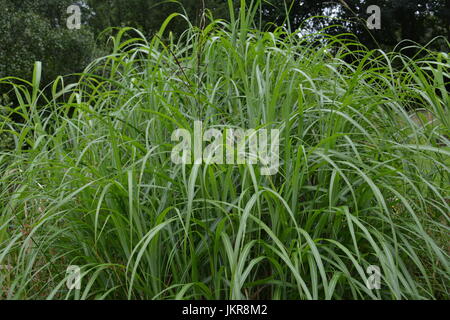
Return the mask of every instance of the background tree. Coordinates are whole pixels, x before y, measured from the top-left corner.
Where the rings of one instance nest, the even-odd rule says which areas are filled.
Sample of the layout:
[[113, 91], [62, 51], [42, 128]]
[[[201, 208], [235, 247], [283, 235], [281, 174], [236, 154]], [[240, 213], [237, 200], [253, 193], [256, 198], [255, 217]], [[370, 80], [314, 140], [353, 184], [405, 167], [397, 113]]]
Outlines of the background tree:
[[[43, 82], [48, 83], [58, 76], [81, 71], [95, 55], [95, 39], [105, 28], [129, 26], [138, 28], [148, 37], [157, 31], [169, 14], [176, 12], [186, 13], [193, 23], [199, 25], [201, 11], [204, 6], [210, 10], [215, 18], [228, 18], [228, 0], [182, 0], [178, 1], [142, 0], [28, 0], [19, 1], [0, 0], [0, 38], [2, 49], [0, 53], [0, 77], [13, 76], [30, 79], [35, 61], [43, 61]], [[269, 30], [277, 25], [289, 26], [291, 30], [302, 28], [318, 29], [338, 23], [342, 23], [343, 27], [328, 30], [335, 33], [351, 32], [357, 35], [362, 43], [372, 48], [380, 46], [385, 49], [392, 49], [401, 39], [409, 39], [424, 44], [436, 36], [440, 35], [448, 38], [450, 34], [450, 0], [267, 0], [262, 2], [260, 13], [255, 24]], [[67, 7], [74, 3], [83, 6], [83, 27], [79, 30], [70, 30], [66, 29]], [[370, 4], [380, 5], [382, 16], [382, 29], [368, 31], [364, 23], [369, 15], [365, 12]], [[167, 29], [179, 35], [188, 26], [183, 19], [174, 19]], [[318, 15], [330, 15], [347, 21], [328, 19], [314, 19], [308, 24], [304, 20]], [[241, 0], [233, 0], [235, 10], [239, 8]], [[3, 85], [0, 94], [6, 90]], [[434, 47], [439, 51], [439, 44]]]
[[[90, 7], [94, 13], [89, 21], [90, 26], [94, 29], [97, 34], [109, 27], [134, 27], [139, 29], [148, 36], [160, 29], [162, 23], [171, 13], [176, 12], [186, 14], [192, 23], [198, 25], [200, 20], [200, 15], [203, 9], [203, 5], [214, 13], [215, 18], [226, 18], [228, 15], [228, 2], [225, 0], [181, 0], [177, 2], [173, 1], [149, 0], [87, 0], [86, 3]], [[170, 24], [169, 29], [176, 34], [179, 34], [187, 28], [187, 23], [182, 19], [175, 19]]]
[[[29, 80], [31, 78], [35, 61], [41, 61], [43, 68], [43, 84], [49, 83], [59, 75], [65, 75], [82, 71], [92, 58], [95, 47], [94, 35], [86, 25], [79, 30], [69, 30], [66, 25], [67, 9], [74, 2], [69, 0], [30, 0], [18, 1], [0, 0], [0, 38], [1, 42], [0, 59], [0, 78], [8, 76], [14, 76]], [[3, 94], [9, 88], [3, 85], [0, 90]]]
[[[270, 0], [270, 3], [265, 2], [263, 6], [264, 21], [268, 26], [272, 21], [279, 25], [284, 24], [288, 16], [292, 30], [298, 29], [303, 25], [305, 20], [314, 16], [325, 15], [330, 15], [340, 19], [344, 19], [346, 22], [329, 19], [318, 19], [314, 20], [316, 30], [337, 23], [343, 23], [344, 30], [336, 27], [335, 32], [340, 32], [344, 31], [354, 33], [362, 43], [369, 47], [374, 48], [380, 46], [385, 49], [391, 49], [398, 44], [401, 40], [408, 39], [424, 45], [436, 36], [450, 37], [450, 0], [318, 0]], [[368, 30], [365, 23], [369, 15], [366, 11], [370, 5], [378, 5], [381, 9], [381, 30]], [[435, 43], [435, 49], [440, 50], [439, 43]]]

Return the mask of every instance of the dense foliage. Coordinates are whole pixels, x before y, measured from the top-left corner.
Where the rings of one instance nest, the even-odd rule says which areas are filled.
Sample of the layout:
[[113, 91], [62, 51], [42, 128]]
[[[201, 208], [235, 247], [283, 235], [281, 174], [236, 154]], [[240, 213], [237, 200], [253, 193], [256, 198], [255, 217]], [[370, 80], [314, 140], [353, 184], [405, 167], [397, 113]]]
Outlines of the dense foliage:
[[[1, 43], [0, 58], [0, 78], [11, 76], [29, 80], [31, 79], [34, 61], [41, 61], [43, 65], [42, 81], [45, 85], [60, 76], [82, 71], [92, 59], [95, 46], [94, 34], [86, 28], [78, 30], [70, 30], [66, 28], [67, 8], [73, 1], [67, 0], [38, 0], [14, 1], [0, 0], [0, 39]], [[0, 89], [0, 93], [10, 92], [11, 87], [3, 85]]]
[[[30, 0], [18, 1], [0, 0], [0, 40], [1, 44], [0, 57], [0, 77], [13, 76], [30, 80], [32, 67], [35, 61], [41, 61], [43, 65], [43, 83], [48, 83], [58, 76], [81, 71], [96, 54], [94, 40], [108, 27], [134, 27], [142, 31], [145, 36], [153, 36], [167, 16], [174, 12], [186, 14], [192, 23], [198, 26], [205, 22], [201, 19], [204, 7], [215, 18], [230, 19], [228, 6], [231, 1], [238, 8], [241, 0], [185, 0], [177, 1], [141, 0], [88, 0], [84, 1], [62, 0]], [[275, 25], [289, 25], [290, 29], [306, 28], [311, 25], [325, 27], [335, 25], [338, 20], [342, 27], [329, 29], [328, 33], [336, 33], [350, 32], [357, 35], [361, 43], [371, 48], [381, 47], [390, 50], [402, 40], [407, 39], [424, 44], [437, 36], [450, 37], [450, 0], [385, 0], [363, 1], [350, 0], [322, 1], [272, 0], [262, 2], [259, 13], [255, 17], [255, 21], [260, 28], [265, 29]], [[374, 4], [380, 6], [382, 11], [382, 29], [369, 32], [365, 26], [368, 15], [366, 11], [367, 7]], [[66, 9], [73, 4], [78, 4], [82, 9], [82, 28], [78, 30], [67, 30], [66, 21], [69, 16]], [[175, 19], [168, 28], [179, 36], [188, 26], [183, 19]], [[306, 20], [314, 16], [331, 15], [336, 19], [315, 19], [308, 24]], [[435, 42], [437, 49], [445, 50], [445, 42]], [[10, 88], [2, 86], [0, 93], [7, 92]]]
[[[75, 87], [56, 81], [49, 95], [40, 90], [41, 63], [35, 65], [32, 83], [15, 84], [18, 105], [8, 109], [8, 116], [18, 112], [25, 120], [15, 132], [14, 150], [0, 153], [0, 293], [3, 298], [111, 299], [116, 298], [177, 299], [319, 299], [440, 299], [449, 297], [450, 270], [449, 253], [450, 172], [449, 111], [450, 99], [443, 80], [449, 76], [450, 58], [445, 52], [424, 51], [422, 58], [411, 59], [401, 54], [366, 49], [356, 41], [322, 34], [304, 38], [280, 28], [264, 33], [252, 28], [252, 11], [244, 8], [228, 22], [213, 21], [202, 29], [191, 26], [177, 39], [168, 37], [164, 27], [150, 40], [136, 36], [136, 30], [122, 29], [110, 43], [112, 53], [91, 63]], [[178, 165], [171, 162], [172, 132], [182, 127], [192, 132], [195, 119], [203, 120], [208, 127], [275, 128], [281, 130], [280, 169], [276, 175], [264, 177], [255, 165]], [[68, 265], [80, 265], [83, 277], [81, 290], [67, 290]], [[381, 290], [370, 290], [366, 285], [369, 265], [381, 267]], [[407, 110], [413, 104], [421, 108], [421, 115]], [[391, 65], [401, 65], [396, 72]], [[57, 100], [64, 93], [66, 101]]]

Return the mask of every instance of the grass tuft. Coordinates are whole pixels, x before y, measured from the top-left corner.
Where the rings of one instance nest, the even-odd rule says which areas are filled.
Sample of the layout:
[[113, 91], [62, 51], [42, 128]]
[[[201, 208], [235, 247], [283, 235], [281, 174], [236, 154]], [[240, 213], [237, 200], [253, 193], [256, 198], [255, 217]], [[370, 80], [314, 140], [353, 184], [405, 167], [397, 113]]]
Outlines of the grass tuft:
[[[322, 33], [303, 38], [280, 27], [271, 33], [251, 29], [250, 17], [244, 10], [230, 22], [214, 20], [202, 29], [191, 26], [177, 42], [163, 31], [174, 15], [169, 18], [156, 36], [147, 41], [131, 28], [122, 29], [112, 40], [112, 52], [89, 65], [76, 85], [64, 85], [62, 77], [53, 83], [50, 97], [39, 88], [41, 65], [37, 62], [31, 83], [15, 81], [14, 91], [19, 104], [3, 108], [0, 134], [14, 134], [14, 148], [0, 153], [0, 297], [10, 299], [428, 299], [440, 299], [449, 297], [450, 128], [448, 84], [450, 62], [448, 54], [425, 51], [422, 58], [409, 59], [401, 54], [368, 50], [347, 35], [332, 37]], [[280, 130], [280, 170], [276, 175], [264, 176], [257, 165], [176, 165], [171, 162], [171, 132], [182, 127], [192, 132], [195, 119], [210, 127], [272, 128]], [[81, 290], [67, 290], [67, 266], [80, 265], [83, 276]], [[369, 265], [380, 266], [381, 290], [370, 290], [366, 285]], [[7, 120], [14, 115], [25, 119], [13, 131]]]

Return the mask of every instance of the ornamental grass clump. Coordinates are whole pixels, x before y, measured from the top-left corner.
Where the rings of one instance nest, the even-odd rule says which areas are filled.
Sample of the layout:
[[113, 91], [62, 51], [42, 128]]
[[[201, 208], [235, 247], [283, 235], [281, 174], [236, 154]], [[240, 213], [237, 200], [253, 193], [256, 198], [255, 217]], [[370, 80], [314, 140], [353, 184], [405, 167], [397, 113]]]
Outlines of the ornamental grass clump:
[[[90, 63], [76, 84], [67, 85], [61, 76], [45, 92], [40, 87], [41, 63], [36, 63], [32, 82], [3, 78], [1, 83], [11, 83], [18, 104], [10, 106], [0, 125], [0, 131], [14, 135], [14, 148], [0, 151], [0, 286], [2, 299], [443, 299], [449, 296], [450, 128], [448, 84], [450, 62], [448, 54], [421, 49], [420, 58], [409, 58], [401, 54], [366, 49], [349, 35], [330, 36], [323, 33], [301, 37], [280, 27], [270, 33], [252, 29], [252, 12], [242, 9], [238, 18], [231, 14], [230, 22], [214, 20], [201, 29], [191, 25], [176, 41], [165, 29], [172, 19], [184, 19], [182, 15], [172, 14], [153, 38], [147, 40], [136, 30], [124, 27], [111, 40], [111, 53]], [[170, 138], [177, 128], [193, 132], [197, 119], [209, 128], [230, 128], [279, 129], [279, 169], [274, 175], [262, 175], [260, 166], [251, 164], [174, 164], [170, 154], [177, 143]], [[79, 266], [81, 281], [79, 290], [70, 286], [69, 266]], [[432, 121], [415, 122], [412, 117], [419, 109], [432, 115]], [[13, 131], [6, 120], [14, 114], [24, 119]], [[379, 274], [379, 288], [371, 286], [372, 279]]]

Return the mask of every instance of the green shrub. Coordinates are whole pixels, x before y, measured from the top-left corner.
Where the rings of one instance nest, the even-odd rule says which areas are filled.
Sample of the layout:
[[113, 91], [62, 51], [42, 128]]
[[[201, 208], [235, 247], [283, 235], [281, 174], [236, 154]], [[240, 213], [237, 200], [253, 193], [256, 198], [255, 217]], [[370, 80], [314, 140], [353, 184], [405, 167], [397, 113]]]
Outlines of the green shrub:
[[[426, 59], [415, 61], [398, 54], [367, 50], [354, 41], [321, 35], [310, 38], [286, 33], [280, 27], [271, 34], [252, 29], [243, 8], [238, 20], [232, 16], [230, 23], [215, 20], [203, 30], [189, 28], [178, 42], [161, 42], [164, 28], [150, 41], [137, 37], [122, 43], [122, 34], [135, 32], [124, 28], [114, 40], [113, 53], [92, 63], [76, 87], [63, 87], [56, 82], [44, 115], [37, 111], [39, 63], [36, 68], [32, 86], [18, 90], [23, 102], [16, 108], [27, 119], [18, 132], [18, 147], [8, 154], [12, 161], [3, 169], [0, 190], [0, 264], [11, 267], [0, 273], [0, 284], [5, 298], [136, 299], [423, 299], [448, 298], [449, 289], [449, 142], [443, 136], [449, 132], [448, 97], [443, 79], [450, 65], [448, 55], [430, 52]], [[243, 128], [277, 128], [281, 130], [280, 171], [274, 176], [262, 176], [257, 165], [174, 165], [171, 160], [171, 133], [180, 127], [192, 131], [195, 118], [211, 127], [236, 126]], [[422, 126], [413, 121], [405, 108], [413, 100], [439, 120]], [[67, 266], [79, 265], [83, 272], [82, 290], [66, 290]], [[382, 274], [380, 291], [366, 288], [368, 266], [379, 265]], [[53, 100], [64, 93], [70, 98], [63, 104]], [[401, 62], [401, 70], [392, 70], [392, 62]]]
[[[80, 30], [69, 30], [66, 26], [66, 20], [69, 15], [66, 13], [67, 7], [74, 2], [69, 0], [10, 1], [0, 0], [0, 35], [2, 50], [0, 50], [0, 78], [12, 76], [24, 79], [31, 79], [34, 61], [42, 61], [44, 68], [42, 83], [46, 85], [60, 76], [82, 71], [87, 64], [92, 60], [95, 46], [94, 36], [87, 26], [83, 26]], [[0, 88], [0, 93], [10, 92], [10, 87], [3, 84]]]

